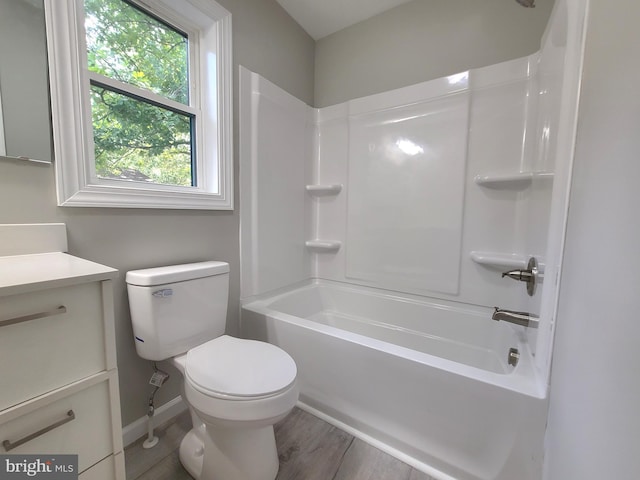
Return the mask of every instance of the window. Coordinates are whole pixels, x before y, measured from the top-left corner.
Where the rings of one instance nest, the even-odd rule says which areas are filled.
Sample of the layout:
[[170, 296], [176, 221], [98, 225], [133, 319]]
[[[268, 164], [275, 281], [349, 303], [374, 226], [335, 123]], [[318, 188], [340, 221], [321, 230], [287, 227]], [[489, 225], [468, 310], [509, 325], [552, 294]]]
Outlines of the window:
[[85, 23], [90, 89], [95, 169], [97, 178], [110, 178], [182, 186], [197, 186], [195, 132], [201, 112], [190, 107], [189, 62], [189, 36], [134, 5], [121, 0], [84, 0]]
[[230, 14], [211, 0], [46, 0], [58, 205], [167, 208], [232, 209], [231, 59]]

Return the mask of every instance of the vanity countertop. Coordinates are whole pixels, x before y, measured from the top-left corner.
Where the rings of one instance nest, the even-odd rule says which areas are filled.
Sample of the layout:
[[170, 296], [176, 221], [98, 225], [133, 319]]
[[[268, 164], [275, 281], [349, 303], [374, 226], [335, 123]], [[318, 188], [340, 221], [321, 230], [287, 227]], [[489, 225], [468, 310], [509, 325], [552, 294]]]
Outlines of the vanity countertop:
[[97, 281], [116, 278], [118, 270], [61, 252], [43, 253], [22, 255], [0, 256], [0, 297], [34, 291], [46, 288], [53, 288], [67, 286], [88, 281]]

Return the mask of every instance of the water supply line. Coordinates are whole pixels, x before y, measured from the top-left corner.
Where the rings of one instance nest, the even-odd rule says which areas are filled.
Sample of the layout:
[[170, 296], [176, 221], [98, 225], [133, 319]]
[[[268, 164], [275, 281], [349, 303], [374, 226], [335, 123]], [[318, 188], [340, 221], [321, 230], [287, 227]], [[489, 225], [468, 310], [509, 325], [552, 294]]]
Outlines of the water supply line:
[[147, 415], [148, 419], [147, 439], [143, 443], [143, 448], [148, 449], [153, 447], [158, 444], [159, 438], [154, 435], [153, 426], [153, 417], [155, 412], [154, 399], [155, 395], [160, 388], [169, 378], [169, 374], [157, 368], [156, 362], [153, 362], [153, 367], [154, 371], [148, 384], [154, 386], [149, 398]]

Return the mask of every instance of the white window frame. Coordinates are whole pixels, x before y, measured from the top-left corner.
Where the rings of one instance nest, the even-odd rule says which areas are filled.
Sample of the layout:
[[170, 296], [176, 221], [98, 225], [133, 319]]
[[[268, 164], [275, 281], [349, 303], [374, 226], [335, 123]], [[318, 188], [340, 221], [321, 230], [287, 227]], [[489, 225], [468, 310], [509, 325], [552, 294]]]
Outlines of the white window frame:
[[[84, 22], [83, 0], [45, 0], [54, 150], [58, 205], [82, 207], [159, 208], [223, 210], [233, 210], [233, 155], [231, 14], [213, 0], [132, 0], [143, 8], [190, 34], [190, 83], [190, 108], [200, 113], [196, 122], [196, 164], [197, 186], [191, 187], [151, 184], [114, 179], [98, 178], [95, 171], [89, 80], [95, 74], [88, 71]], [[206, 87], [213, 84], [213, 78], [218, 91], [211, 91]], [[110, 80], [100, 76], [99, 83], [106, 83]], [[155, 95], [148, 92], [147, 97]]]

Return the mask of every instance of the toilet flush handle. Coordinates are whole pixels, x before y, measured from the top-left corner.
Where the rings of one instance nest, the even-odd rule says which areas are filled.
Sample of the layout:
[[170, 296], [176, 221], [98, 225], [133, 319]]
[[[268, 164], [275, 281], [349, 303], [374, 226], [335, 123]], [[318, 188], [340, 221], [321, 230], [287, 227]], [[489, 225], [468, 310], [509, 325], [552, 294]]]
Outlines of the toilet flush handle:
[[153, 297], [168, 297], [173, 295], [173, 290], [169, 288], [165, 288], [167, 289], [162, 289], [152, 292]]

